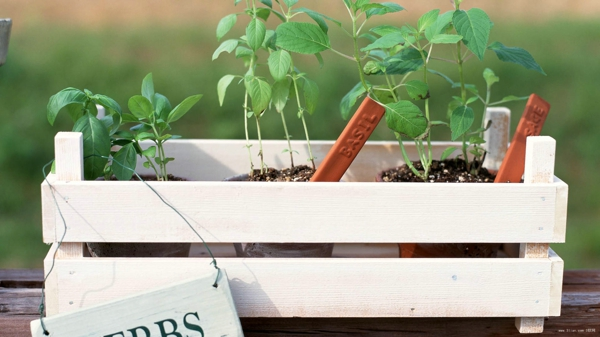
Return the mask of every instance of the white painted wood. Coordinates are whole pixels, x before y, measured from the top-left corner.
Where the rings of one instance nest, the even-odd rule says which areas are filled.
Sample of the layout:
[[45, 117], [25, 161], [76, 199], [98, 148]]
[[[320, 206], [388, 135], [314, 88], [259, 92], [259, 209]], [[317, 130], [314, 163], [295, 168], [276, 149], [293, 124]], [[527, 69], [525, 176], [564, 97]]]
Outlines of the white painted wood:
[[[213, 287], [217, 275], [216, 271], [205, 272], [203, 277], [175, 283], [159, 289], [154, 289], [147, 292], [126, 297], [78, 311], [46, 318], [44, 324], [50, 336], [122, 336], [131, 334], [135, 331], [150, 336], [231, 336], [243, 336], [241, 325], [233, 301], [225, 270], [222, 270], [217, 287]], [[46, 336], [39, 320], [31, 321], [32, 336], [42, 337]]]
[[99, 119], [100, 119], [106, 116], [106, 112], [105, 108], [101, 105], [96, 104], [96, 108], [98, 112], [97, 116], [95, 116]]
[[54, 315], [59, 313], [59, 300], [58, 271], [54, 269], [56, 262], [57, 261], [53, 261], [58, 247], [57, 243], [53, 243], [50, 248], [49, 251], [44, 260], [44, 274], [46, 277], [44, 285], [45, 290], [45, 312], [47, 316]]
[[[548, 316], [552, 269], [550, 259], [369, 259], [359, 258], [337, 259], [261, 259], [221, 258], [218, 265], [227, 270], [234, 299], [240, 317], [489, 317]], [[133, 293], [162, 286], [179, 279], [197, 275], [211, 260], [204, 258], [169, 258], [155, 259], [84, 258], [57, 261], [59, 293], [59, 312], [67, 312]]]
[[555, 153], [556, 145], [556, 141], [552, 138], [548, 136], [541, 136], [533, 137], [527, 137], [524, 178], [524, 183], [552, 183], [554, 179]]
[[[553, 242], [556, 216], [556, 192], [561, 183], [551, 184], [436, 184], [414, 183], [393, 184], [381, 183], [259, 183], [237, 182], [149, 182], [151, 186], [182, 213], [208, 242], [348, 242]], [[59, 206], [69, 227], [65, 240], [70, 242], [199, 242], [188, 226], [173, 210], [168, 207], [142, 182], [85, 181], [81, 182], [54, 182]], [[56, 236], [60, 237], [63, 232], [62, 220], [55, 215]], [[464, 214], [470, 214], [478, 220], [477, 227], [464, 220]], [[257, 207], [247, 200], [260, 200], [269, 209]], [[45, 237], [46, 242], [54, 242], [57, 238]], [[432, 213], [433, 204], [437, 211]]]
[[524, 334], [535, 333], [543, 333], [544, 319], [543, 317], [523, 317], [521, 318], [516, 318], [515, 325], [520, 333]]
[[57, 179], [63, 181], [79, 181], [83, 180], [83, 138], [81, 132], [59, 132], [55, 138], [55, 163]]
[[563, 285], [564, 262], [551, 248], [549, 251], [549, 257], [551, 261], [552, 265], [551, 269], [552, 275], [551, 281], [549, 315], [552, 316], [560, 316], [561, 312], [562, 289]]
[[79, 242], [64, 242], [60, 244], [57, 253], [57, 258], [64, 259], [79, 258], [84, 256], [83, 254], [84, 244]]
[[490, 129], [484, 133], [484, 139], [486, 142], [483, 147], [487, 150], [486, 160], [483, 166], [490, 170], [499, 170], [500, 166], [508, 148], [508, 144], [510, 140], [510, 116], [511, 112], [509, 109], [502, 107], [497, 107], [493, 108], [488, 108], [486, 115], [486, 125], [490, 120], [492, 123]]
[[[54, 242], [56, 235], [56, 229], [57, 219], [55, 218], [57, 215], [57, 211], [53, 196], [50, 187], [47, 182], [47, 181], [43, 181], [41, 185], [42, 219], [43, 242], [50, 243]], [[56, 180], [56, 174], [48, 174], [47, 179], [52, 185]]]
[[[567, 215], [568, 199], [568, 185], [563, 183], [557, 186], [556, 197], [556, 215], [554, 231], [554, 242], [559, 242], [564, 243], [566, 236]], [[562, 181], [555, 177], [554, 182]]]

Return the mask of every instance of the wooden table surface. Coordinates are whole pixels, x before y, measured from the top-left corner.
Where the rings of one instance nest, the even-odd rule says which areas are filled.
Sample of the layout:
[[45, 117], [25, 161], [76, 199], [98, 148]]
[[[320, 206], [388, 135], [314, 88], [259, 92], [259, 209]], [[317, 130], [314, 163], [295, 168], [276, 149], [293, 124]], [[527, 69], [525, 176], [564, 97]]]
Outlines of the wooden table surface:
[[[336, 336], [354, 336], [358, 335], [373, 336], [509, 336], [520, 335], [514, 325], [514, 318], [384, 318], [374, 319], [358, 318], [344, 319], [280, 318], [254, 319], [240, 319], [246, 336], [308, 336], [313, 335]], [[600, 270], [589, 270], [585, 271], [565, 271], [564, 276], [562, 304], [562, 316], [546, 318], [543, 335], [558, 336], [600, 335]], [[43, 270], [0, 270], [0, 337], [31, 336], [29, 329], [29, 322], [40, 317], [37, 313], [40, 300]]]

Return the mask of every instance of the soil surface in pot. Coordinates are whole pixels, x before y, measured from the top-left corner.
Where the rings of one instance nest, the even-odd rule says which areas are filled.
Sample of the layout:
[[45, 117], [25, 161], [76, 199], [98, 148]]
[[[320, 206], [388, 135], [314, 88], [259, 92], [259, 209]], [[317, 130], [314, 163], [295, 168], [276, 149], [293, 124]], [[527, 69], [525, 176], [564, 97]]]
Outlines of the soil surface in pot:
[[[490, 173], [486, 168], [481, 168], [478, 175], [473, 175], [467, 171], [466, 162], [462, 159], [452, 159], [443, 161], [433, 161], [429, 176], [429, 182], [444, 182], [467, 183], [494, 183], [495, 174]], [[384, 182], [423, 182], [423, 180], [416, 176], [406, 164], [405, 165], [382, 172], [380, 180]], [[421, 162], [412, 162], [416, 169], [422, 171], [423, 169]]]
[[246, 180], [249, 181], [277, 182], [308, 182], [311, 178], [315, 171], [310, 167], [306, 165], [301, 165], [290, 168], [286, 168], [281, 170], [277, 170], [273, 168], [269, 168], [266, 173], [260, 175], [260, 170], [254, 170], [254, 176], [250, 177], [249, 174]]

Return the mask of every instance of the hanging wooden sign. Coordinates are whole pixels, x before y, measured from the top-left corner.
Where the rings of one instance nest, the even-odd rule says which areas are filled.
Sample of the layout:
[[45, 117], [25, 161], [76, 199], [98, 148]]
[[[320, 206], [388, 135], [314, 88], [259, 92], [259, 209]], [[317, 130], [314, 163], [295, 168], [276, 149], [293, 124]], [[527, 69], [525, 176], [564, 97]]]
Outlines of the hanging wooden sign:
[[45, 333], [40, 320], [31, 321], [31, 332], [34, 337], [58, 336], [131, 337], [157, 337], [236, 336], [243, 336], [241, 326], [231, 294], [226, 273], [222, 269], [217, 282], [218, 286], [214, 287], [217, 271], [204, 277], [190, 280], [166, 287], [110, 302], [105, 304], [91, 307], [75, 312], [48, 317], [43, 320], [46, 330], [50, 334]]

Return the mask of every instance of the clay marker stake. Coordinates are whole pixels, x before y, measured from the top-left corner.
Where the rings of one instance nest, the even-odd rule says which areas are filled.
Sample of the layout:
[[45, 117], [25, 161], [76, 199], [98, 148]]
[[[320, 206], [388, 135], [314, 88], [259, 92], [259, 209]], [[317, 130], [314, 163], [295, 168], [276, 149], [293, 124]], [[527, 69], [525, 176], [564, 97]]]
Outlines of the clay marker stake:
[[550, 109], [550, 104], [535, 94], [532, 94], [528, 101], [524, 112], [518, 125], [517, 129], [495, 179], [494, 183], [519, 183], [524, 173], [525, 163], [525, 158], [526, 140], [528, 136], [539, 136], [542, 128]]
[[385, 108], [371, 99], [367, 97], [360, 106], [318, 168], [310, 181], [313, 182], [338, 182], [346, 171], [366, 142], [385, 113]]

